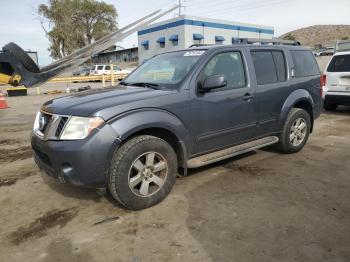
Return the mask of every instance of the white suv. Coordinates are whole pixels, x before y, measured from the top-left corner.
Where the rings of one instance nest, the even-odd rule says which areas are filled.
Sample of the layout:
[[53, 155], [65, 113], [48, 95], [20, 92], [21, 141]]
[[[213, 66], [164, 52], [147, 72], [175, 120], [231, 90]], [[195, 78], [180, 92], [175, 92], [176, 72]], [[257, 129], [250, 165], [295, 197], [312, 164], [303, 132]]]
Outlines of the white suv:
[[350, 51], [344, 51], [340, 52], [336, 52], [329, 63], [326, 69], [321, 77], [321, 82], [323, 93], [322, 95], [324, 99], [324, 106], [325, 110], [335, 110], [339, 104], [340, 105], [350, 104]]

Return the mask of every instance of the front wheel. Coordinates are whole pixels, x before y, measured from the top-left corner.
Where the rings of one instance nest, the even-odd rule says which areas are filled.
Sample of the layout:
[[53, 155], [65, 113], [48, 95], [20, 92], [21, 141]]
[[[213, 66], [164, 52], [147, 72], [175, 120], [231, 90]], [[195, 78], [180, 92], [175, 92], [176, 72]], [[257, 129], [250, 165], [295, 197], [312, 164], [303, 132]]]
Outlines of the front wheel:
[[109, 190], [113, 197], [125, 207], [132, 210], [138, 210], [147, 208], [161, 202], [170, 192], [175, 182], [177, 169], [177, 157], [172, 147], [165, 141], [156, 137], [146, 135], [142, 135], [131, 139], [121, 146], [114, 154], [111, 165], [108, 183]]
[[303, 148], [306, 143], [308, 139], [311, 128], [311, 123], [310, 116], [307, 111], [297, 108], [293, 108], [289, 113], [283, 128], [278, 145], [278, 147], [282, 152], [287, 153], [294, 153], [299, 151]]

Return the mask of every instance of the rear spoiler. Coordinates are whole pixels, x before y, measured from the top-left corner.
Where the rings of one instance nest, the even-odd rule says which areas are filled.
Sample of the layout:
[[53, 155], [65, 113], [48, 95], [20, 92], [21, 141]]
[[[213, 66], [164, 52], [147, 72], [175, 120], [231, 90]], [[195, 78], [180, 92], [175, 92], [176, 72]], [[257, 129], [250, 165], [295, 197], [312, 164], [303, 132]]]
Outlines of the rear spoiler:
[[179, 7], [176, 6], [163, 12], [158, 10], [122, 28], [104, 37], [89, 45], [82, 48], [63, 58], [58, 60], [47, 66], [39, 68], [24, 50], [14, 43], [10, 43], [3, 47], [0, 53], [0, 83], [9, 84], [13, 86], [23, 85], [27, 87], [33, 87], [41, 85], [53, 78], [66, 72], [76, 67], [89, 60], [93, 56], [107, 49], [128, 36], [136, 32]]

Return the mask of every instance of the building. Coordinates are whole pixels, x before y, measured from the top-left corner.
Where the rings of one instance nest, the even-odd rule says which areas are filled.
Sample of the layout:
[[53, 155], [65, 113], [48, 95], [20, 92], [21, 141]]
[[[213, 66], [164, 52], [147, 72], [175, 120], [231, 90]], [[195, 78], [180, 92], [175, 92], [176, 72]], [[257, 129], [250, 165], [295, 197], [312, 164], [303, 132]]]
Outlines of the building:
[[106, 51], [100, 53], [92, 58], [92, 62], [95, 64], [111, 64], [109, 63], [117, 64], [134, 62], [137, 63], [138, 61], [138, 48], [136, 47], [125, 49], [119, 46], [115, 46], [114, 48], [106, 50]]
[[150, 25], [144, 28], [138, 32], [138, 37], [139, 59], [141, 63], [145, 60], [148, 59], [157, 54], [168, 51], [186, 48], [194, 44], [229, 44], [238, 43], [247, 38], [266, 39], [272, 39], [274, 34], [274, 28], [267, 26], [243, 23], [221, 20], [203, 18], [183, 15], [178, 17]]

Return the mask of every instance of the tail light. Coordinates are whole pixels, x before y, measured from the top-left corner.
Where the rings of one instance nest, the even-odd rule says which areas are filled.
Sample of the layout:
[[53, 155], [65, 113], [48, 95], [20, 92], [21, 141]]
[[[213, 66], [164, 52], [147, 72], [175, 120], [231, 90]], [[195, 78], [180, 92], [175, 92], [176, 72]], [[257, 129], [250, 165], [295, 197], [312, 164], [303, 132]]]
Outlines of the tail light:
[[320, 77], [320, 82], [321, 90], [320, 88], [321, 96], [323, 95], [323, 88], [326, 84], [327, 76], [324, 74], [323, 73]]

